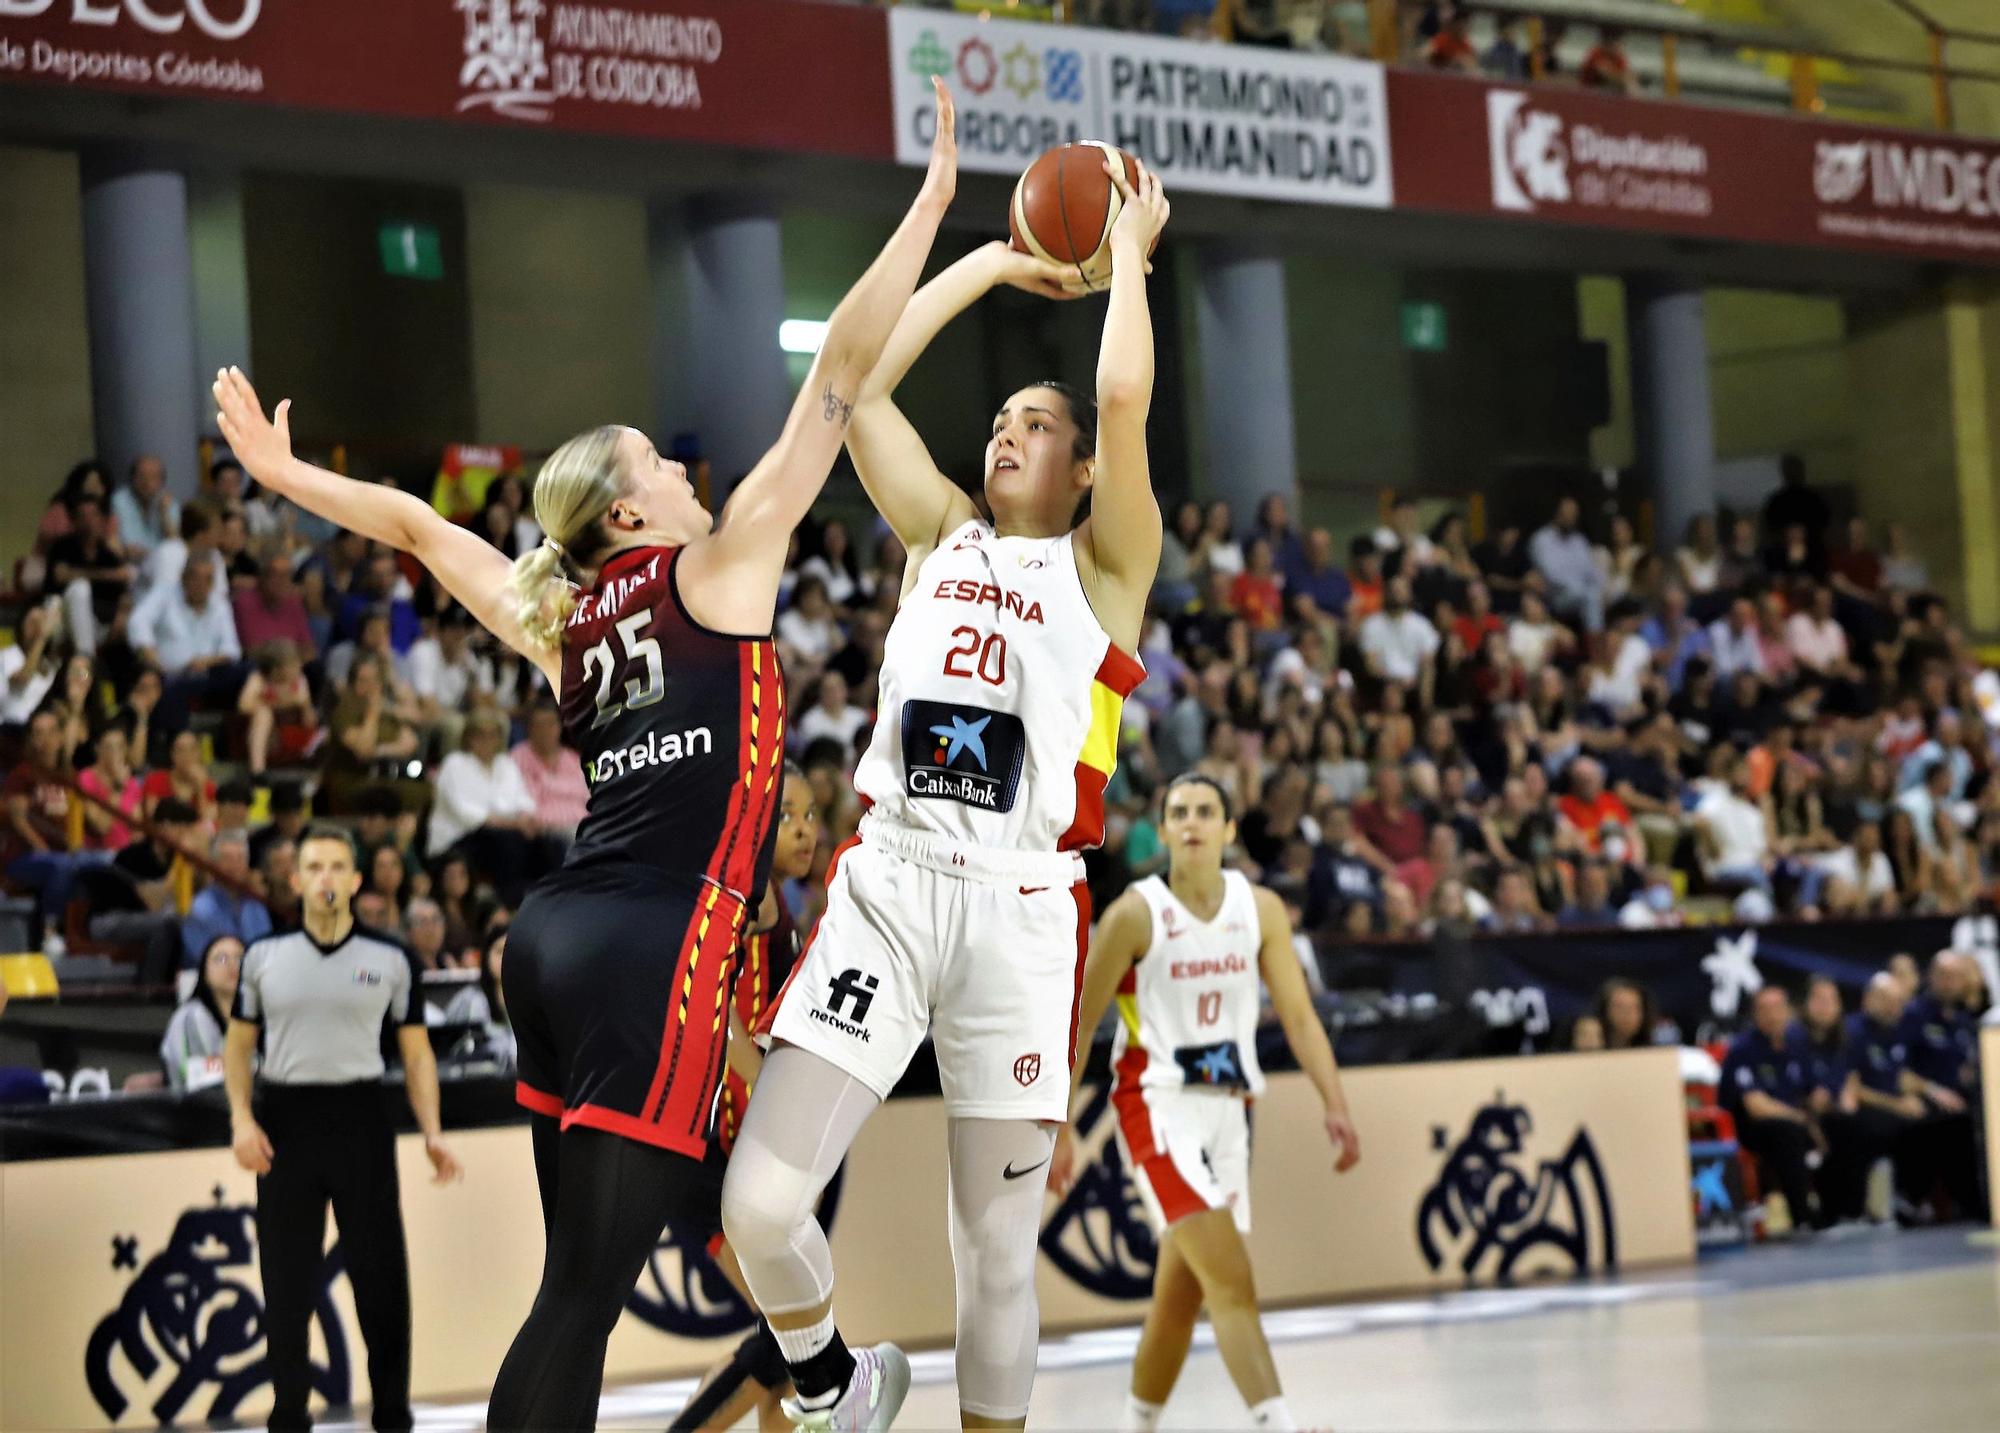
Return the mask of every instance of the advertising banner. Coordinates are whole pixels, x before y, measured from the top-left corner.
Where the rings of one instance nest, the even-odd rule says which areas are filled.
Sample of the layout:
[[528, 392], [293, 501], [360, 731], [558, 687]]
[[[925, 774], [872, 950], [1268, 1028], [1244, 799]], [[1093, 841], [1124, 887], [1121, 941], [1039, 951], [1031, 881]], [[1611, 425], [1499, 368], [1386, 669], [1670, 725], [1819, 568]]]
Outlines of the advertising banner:
[[1849, 1009], [1857, 1008], [1862, 986], [1898, 952], [1908, 952], [1925, 964], [1938, 949], [1953, 948], [1973, 953], [1995, 989], [1996, 919], [1989, 916], [1702, 927], [1654, 931], [1595, 930], [1524, 936], [1487, 936], [1408, 942], [1345, 942], [1328, 948], [1321, 961], [1330, 984], [1343, 990], [1380, 989], [1417, 1002], [1432, 1000], [1475, 1009], [1493, 1026], [1520, 1027], [1529, 1036], [1560, 1035], [1570, 1020], [1592, 1008], [1601, 983], [1616, 976], [1631, 979], [1648, 989], [1690, 1042], [1705, 1024], [1731, 1030], [1747, 1020], [1752, 996], [1768, 982], [1799, 992], [1813, 975], [1829, 975], [1843, 987]]
[[1061, 26], [983, 19], [905, 5], [890, 12], [888, 29], [898, 161], [926, 165], [934, 122], [931, 76], [943, 76], [958, 105], [960, 162], [965, 169], [1014, 175], [1053, 145], [1094, 138], [1121, 146], [1159, 173], [1167, 188], [1301, 202], [1386, 208], [1393, 194], [1382, 67], [1373, 63]]
[[184, 98], [235, 100], [348, 112], [886, 158], [891, 121], [881, 67], [883, 17], [868, 8], [774, 0], [625, 0], [618, 6], [539, 0], [0, 0], [0, 81]]
[[1907, 257], [2000, 265], [2000, 144], [1913, 131], [1856, 127], [1797, 116], [1752, 114], [1677, 102], [1634, 100], [1565, 88], [1497, 85], [1465, 77], [1396, 70], [1387, 78], [1391, 131], [1402, 162], [1396, 201], [1403, 207], [1784, 245], [1857, 249]]
[[[1254, 1109], [1251, 1248], [1261, 1297], [1276, 1303], [1335, 1299], [1363, 1292], [1503, 1284], [1692, 1258], [1693, 1234], [1686, 1139], [1675, 1053], [1655, 1050], [1356, 1070], [1345, 1081], [1366, 1154], [1356, 1170], [1336, 1178], [1316, 1092], [1301, 1074], [1276, 1075]], [[0, 1257], [7, 1293], [0, 1305], [0, 1426], [11, 1430], [260, 1420], [269, 1403], [252, 1178], [218, 1149], [0, 1164]], [[420, 1401], [479, 1402], [532, 1301], [542, 1268], [542, 1228], [527, 1130], [517, 1126], [448, 1136], [468, 1175], [461, 1185], [433, 1187], [417, 1135], [398, 1150], [413, 1299], [413, 1388]], [[840, 1274], [842, 1322], [873, 1337], [944, 1346], [954, 1337], [954, 1279], [947, 1234], [945, 1117], [940, 1099], [891, 1099], [866, 1125], [822, 1211]], [[1046, 1217], [1037, 1280], [1044, 1327], [1052, 1329], [1135, 1320], [1149, 1291], [1155, 1245], [1123, 1166], [1101, 1091], [1079, 1124], [1086, 1172]], [[609, 1344], [610, 1380], [696, 1371], [736, 1340], [752, 1318], [702, 1250], [709, 1231], [666, 1231]], [[366, 1402], [366, 1359], [335, 1242], [318, 1302], [313, 1335], [314, 1387], [325, 1400]]]

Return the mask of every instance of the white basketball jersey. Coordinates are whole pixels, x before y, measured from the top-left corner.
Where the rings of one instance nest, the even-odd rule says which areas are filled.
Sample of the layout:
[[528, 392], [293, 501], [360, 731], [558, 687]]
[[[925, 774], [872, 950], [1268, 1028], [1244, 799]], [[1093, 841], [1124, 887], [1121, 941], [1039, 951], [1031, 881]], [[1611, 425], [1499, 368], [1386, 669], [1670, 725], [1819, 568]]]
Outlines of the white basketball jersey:
[[1097, 846], [1103, 837], [1103, 790], [1114, 768], [1123, 700], [1144, 678], [1143, 665], [1114, 646], [1084, 597], [1070, 534], [1052, 538], [1003, 537], [977, 519], [954, 531], [925, 559], [887, 634], [874, 733], [854, 783], [875, 813], [906, 826], [972, 845], [1019, 851], [1074, 850]]
[[1224, 871], [1224, 897], [1213, 921], [1199, 921], [1157, 875], [1133, 884], [1148, 906], [1152, 927], [1152, 944], [1126, 975], [1116, 999], [1121, 1017], [1114, 1036], [1113, 1065], [1118, 1090], [1212, 1086], [1256, 1095], [1266, 1083], [1254, 1050], [1261, 998], [1259, 954], [1262, 934], [1252, 885], [1240, 872]]

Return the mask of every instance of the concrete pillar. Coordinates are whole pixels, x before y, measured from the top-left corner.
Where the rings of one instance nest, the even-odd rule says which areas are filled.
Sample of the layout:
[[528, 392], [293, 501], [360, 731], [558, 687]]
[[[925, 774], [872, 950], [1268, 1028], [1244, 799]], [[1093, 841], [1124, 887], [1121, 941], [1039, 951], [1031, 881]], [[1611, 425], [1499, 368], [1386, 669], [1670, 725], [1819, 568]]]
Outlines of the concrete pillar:
[[649, 215], [648, 245], [654, 308], [653, 340], [654, 406], [662, 449], [676, 431], [695, 430], [713, 472], [715, 506], [778, 438], [792, 400], [779, 335], [785, 306], [780, 221], [775, 207], [758, 199], [716, 196], [681, 205], [657, 205]]
[[93, 163], [86, 168], [82, 202], [86, 289], [92, 363], [92, 393], [99, 454], [121, 479], [134, 457], [154, 453], [163, 460], [170, 490], [185, 499], [196, 492], [198, 413], [204, 411], [196, 380], [194, 276], [190, 242], [188, 185], [184, 174], [155, 168]]
[[1667, 553], [1683, 542], [1691, 518], [1715, 511], [1715, 443], [1704, 294], [1700, 285], [1673, 277], [1648, 277], [1627, 280], [1627, 317], [1630, 333], [1635, 444], [1641, 473], [1654, 502], [1656, 548]]
[[198, 432], [213, 433], [215, 424], [208, 378], [219, 368], [237, 364], [253, 375], [248, 271], [244, 221], [243, 184], [239, 172], [192, 172], [188, 177], [188, 228], [193, 279], [194, 355]]
[[1199, 406], [1206, 426], [1206, 479], [1199, 487], [1205, 497], [1229, 501], [1240, 529], [1252, 525], [1259, 501], [1276, 492], [1298, 513], [1297, 466], [1284, 267], [1280, 258], [1225, 244], [1209, 244], [1197, 250], [1194, 302], [1199, 362]]

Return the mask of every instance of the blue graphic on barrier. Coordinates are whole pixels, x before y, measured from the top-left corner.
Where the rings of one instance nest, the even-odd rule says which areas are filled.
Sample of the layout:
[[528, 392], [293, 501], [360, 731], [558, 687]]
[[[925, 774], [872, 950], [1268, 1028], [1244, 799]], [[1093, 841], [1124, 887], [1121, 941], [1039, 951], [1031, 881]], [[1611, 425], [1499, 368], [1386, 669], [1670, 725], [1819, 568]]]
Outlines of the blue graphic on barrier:
[[[714, 1230], [684, 1230], [668, 1225], [626, 1303], [626, 1308], [643, 1321], [666, 1334], [690, 1338], [713, 1338], [747, 1330], [755, 1323], [755, 1313], [708, 1253], [707, 1243]], [[838, 1208], [845, 1172], [844, 1167], [833, 1175], [820, 1201], [818, 1216], [823, 1227], [830, 1231]]]
[[[252, 1268], [255, 1258], [255, 1217], [253, 1207], [225, 1205], [218, 1186], [213, 1208], [187, 1210], [179, 1217], [165, 1249], [139, 1265], [137, 1236], [112, 1236], [112, 1268], [137, 1270], [118, 1306], [97, 1324], [85, 1348], [85, 1377], [92, 1396], [109, 1420], [118, 1421], [132, 1401], [120, 1383], [117, 1354], [141, 1382], [149, 1385], [164, 1363], [175, 1366], [175, 1376], [152, 1402], [151, 1411], [158, 1423], [171, 1423], [206, 1386], [216, 1391], [198, 1418], [211, 1422], [230, 1418], [244, 1400], [269, 1380], [265, 1346], [265, 1311], [259, 1286], [231, 1273]], [[314, 1312], [326, 1351], [326, 1362], [312, 1367], [311, 1385], [330, 1405], [346, 1405], [351, 1399], [351, 1376], [346, 1337], [331, 1298], [331, 1286], [345, 1268], [338, 1246], [327, 1254]]]
[[[1158, 1247], [1115, 1140], [1105, 1140], [1098, 1162], [1079, 1171], [1076, 1183], [1052, 1213], [1040, 1236], [1040, 1248], [1060, 1271], [1081, 1286], [1109, 1299], [1136, 1300], [1150, 1298]], [[1110, 1088], [1106, 1086], [1094, 1092], [1076, 1122], [1078, 1140], [1085, 1139], [1110, 1112]]]
[[1712, 1162], [1695, 1170], [1692, 1176], [1692, 1189], [1699, 1202], [1698, 1215], [1705, 1220], [1715, 1214], [1735, 1214], [1736, 1206], [1727, 1186], [1727, 1166], [1718, 1162]]
[[1045, 92], [1051, 101], [1072, 104], [1081, 103], [1084, 97], [1082, 79], [1082, 57], [1077, 50], [1052, 48], [1045, 51]]
[[1496, 1095], [1495, 1102], [1477, 1111], [1465, 1136], [1453, 1146], [1445, 1127], [1433, 1128], [1434, 1147], [1451, 1150], [1437, 1179], [1418, 1204], [1416, 1234], [1423, 1257], [1434, 1271], [1453, 1256], [1468, 1281], [1485, 1276], [1507, 1284], [1523, 1260], [1535, 1254], [1533, 1274], [1556, 1272], [1547, 1263], [1549, 1255], [1567, 1263], [1569, 1273], [1617, 1266], [1613, 1205], [1602, 1166], [1589, 1133], [1579, 1128], [1558, 1160], [1542, 1160], [1532, 1174], [1516, 1165], [1533, 1122], [1526, 1108]]

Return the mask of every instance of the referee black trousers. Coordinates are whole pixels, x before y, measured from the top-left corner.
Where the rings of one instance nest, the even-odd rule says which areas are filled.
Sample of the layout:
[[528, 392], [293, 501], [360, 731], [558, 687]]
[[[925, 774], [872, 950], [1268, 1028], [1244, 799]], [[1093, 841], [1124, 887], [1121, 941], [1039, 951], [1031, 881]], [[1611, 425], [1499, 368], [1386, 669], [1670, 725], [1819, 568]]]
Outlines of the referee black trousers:
[[331, 1086], [264, 1086], [257, 1114], [274, 1150], [271, 1171], [258, 1180], [257, 1222], [269, 1366], [274, 1392], [270, 1429], [310, 1430], [311, 1355], [309, 1326], [323, 1286], [326, 1213], [332, 1207], [367, 1358], [376, 1430], [407, 1430], [413, 1426], [409, 1403], [411, 1324], [407, 1255], [400, 1208], [394, 1137], [385, 1088], [378, 1082]]

